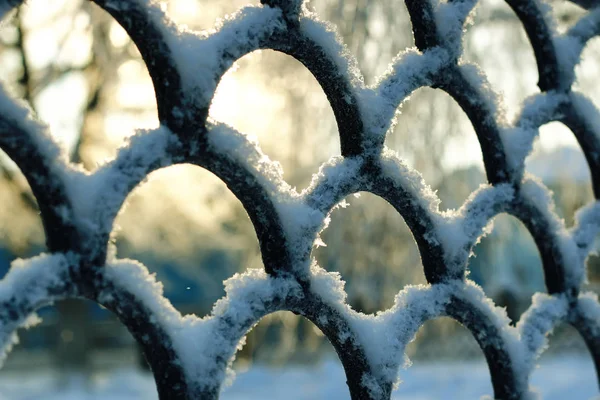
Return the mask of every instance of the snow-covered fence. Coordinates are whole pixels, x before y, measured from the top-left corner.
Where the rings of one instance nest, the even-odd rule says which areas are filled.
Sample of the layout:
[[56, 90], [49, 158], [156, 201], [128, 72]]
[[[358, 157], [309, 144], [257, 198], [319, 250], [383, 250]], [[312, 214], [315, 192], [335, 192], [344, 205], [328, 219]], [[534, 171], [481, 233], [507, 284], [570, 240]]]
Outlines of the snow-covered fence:
[[[524, 173], [524, 160], [541, 125], [559, 120], [573, 131], [590, 165], [595, 196], [600, 196], [600, 111], [580, 93], [573, 92], [574, 68], [587, 41], [600, 33], [600, 8], [591, 1], [577, 1], [589, 12], [565, 34], [555, 33], [548, 6], [540, 0], [506, 0], [524, 25], [538, 62], [540, 93], [526, 101], [516, 122], [504, 121], [500, 102], [477, 67], [461, 62], [463, 28], [476, 0], [423, 1], [406, 0], [417, 48], [402, 52], [374, 87], [366, 87], [354, 61], [329, 24], [321, 22], [297, 0], [263, 0], [264, 5], [245, 8], [221, 21], [213, 31], [200, 33], [183, 30], [168, 21], [159, 5], [150, 0], [94, 0], [123, 26], [139, 48], [154, 83], [161, 127], [138, 133], [119, 151], [117, 157], [90, 174], [69, 163], [44, 126], [33, 118], [27, 108], [0, 90], [0, 146], [24, 173], [38, 202], [46, 235], [48, 252], [28, 260], [17, 260], [0, 284], [0, 340], [4, 356], [17, 339], [15, 329], [36, 323], [35, 309], [72, 296], [90, 299], [113, 311], [141, 345], [154, 374], [161, 399], [216, 399], [244, 335], [265, 315], [283, 309], [311, 320], [329, 339], [343, 363], [352, 399], [389, 399], [400, 366], [407, 361], [403, 351], [424, 321], [449, 315], [472, 331], [488, 362], [496, 399], [529, 399], [528, 376], [547, 343], [546, 336], [559, 322], [571, 323], [583, 337], [600, 372], [600, 307], [596, 295], [579, 292], [585, 277], [585, 261], [600, 227], [600, 203], [594, 202], [578, 212], [576, 225], [569, 230], [554, 212], [550, 192], [535, 178]], [[225, 282], [226, 296], [217, 302], [209, 317], [183, 316], [162, 296], [162, 285], [137, 261], [115, 259], [110, 242], [113, 222], [128, 194], [152, 171], [179, 163], [197, 164], [220, 177], [243, 204], [256, 230], [265, 270], [250, 270]], [[237, 59], [257, 49], [274, 49], [301, 61], [319, 81], [335, 113], [341, 141], [341, 154], [322, 166], [309, 188], [299, 194], [283, 180], [281, 169], [243, 134], [208, 118], [209, 107], [220, 78]], [[347, 305], [340, 275], [324, 271], [311, 258], [312, 248], [327, 225], [329, 212], [346, 196], [359, 191], [369, 191], [387, 200], [406, 220], [420, 251], [428, 285], [403, 288], [391, 309], [371, 316], [357, 313]], [[459, 210], [440, 212], [438, 196], [384, 143], [397, 109], [411, 92], [425, 85], [444, 90], [453, 97], [471, 120], [480, 142], [489, 183], [473, 193]], [[480, 288], [466, 278], [466, 266], [471, 250], [497, 213], [509, 213], [522, 221], [532, 234], [542, 257], [548, 294], [538, 294], [516, 327], [510, 325], [503, 309], [497, 309]], [[19, 5], [22, 0], [1, 0], [0, 17]]]

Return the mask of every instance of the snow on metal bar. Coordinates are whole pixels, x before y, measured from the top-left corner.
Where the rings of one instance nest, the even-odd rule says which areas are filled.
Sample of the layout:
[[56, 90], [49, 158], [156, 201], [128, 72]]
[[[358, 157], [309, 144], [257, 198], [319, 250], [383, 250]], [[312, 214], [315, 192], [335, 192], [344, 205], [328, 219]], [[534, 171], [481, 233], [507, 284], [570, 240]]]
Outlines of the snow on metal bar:
[[[590, 166], [595, 195], [600, 197], [600, 112], [586, 97], [573, 91], [574, 69], [587, 42], [600, 34], [600, 8], [592, 1], [578, 0], [588, 11], [565, 35], [555, 32], [549, 5], [541, 0], [507, 0], [525, 27], [538, 63], [540, 93], [525, 101], [515, 122], [505, 122], [501, 100], [478, 67], [461, 61], [463, 33], [478, 2], [474, 0], [437, 1], [406, 0], [417, 48], [402, 51], [374, 86], [366, 87], [355, 60], [331, 24], [321, 21], [298, 0], [265, 0], [222, 19], [211, 31], [195, 32], [177, 27], [154, 0], [93, 0], [124, 27], [141, 52], [154, 83], [161, 127], [136, 134], [118, 153], [117, 157], [90, 174], [68, 164], [45, 126], [31, 118], [29, 110], [0, 90], [0, 146], [24, 173], [39, 204], [49, 252], [28, 260], [16, 260], [0, 286], [0, 360], [16, 341], [16, 328], [35, 322], [35, 309], [66, 297], [88, 297], [114, 312], [140, 343], [153, 370], [160, 399], [216, 399], [246, 333], [265, 315], [280, 310], [292, 311], [309, 319], [328, 337], [343, 363], [352, 399], [389, 400], [401, 366], [409, 364], [404, 349], [425, 321], [447, 315], [471, 330], [488, 362], [496, 399], [530, 399], [529, 376], [554, 326], [565, 321], [582, 333], [600, 373], [600, 307], [597, 296], [579, 291], [585, 279], [585, 261], [600, 230], [600, 202], [585, 205], [576, 215], [576, 225], [569, 230], [554, 212], [551, 194], [536, 178], [524, 174], [524, 163], [542, 124], [558, 120], [574, 131]], [[182, 316], [163, 295], [162, 285], [137, 261], [113, 259], [107, 251], [113, 223], [128, 194], [154, 170], [178, 163], [198, 164], [221, 178], [244, 205], [256, 230], [266, 270], [249, 270], [225, 281], [226, 296], [215, 304], [212, 314], [202, 319], [192, 315]], [[327, 96], [337, 120], [342, 152], [320, 167], [309, 187], [300, 194], [286, 183], [279, 164], [269, 159], [252, 139], [221, 123], [208, 119], [208, 109], [220, 78], [237, 59], [257, 49], [275, 49], [296, 58], [312, 72]], [[348, 195], [366, 190], [385, 199], [400, 213], [411, 230], [420, 252], [428, 285], [401, 289], [392, 308], [374, 315], [359, 314], [347, 304], [342, 276], [320, 269], [310, 254], [330, 220], [329, 214]], [[424, 86], [442, 88], [456, 100], [470, 119], [480, 141], [489, 182], [476, 190], [458, 210], [439, 211], [440, 200], [420, 176], [384, 145], [398, 109], [411, 93]], [[537, 294], [516, 327], [511, 326], [504, 310], [498, 309], [480, 288], [466, 278], [466, 266], [473, 247], [489, 229], [492, 218], [502, 211], [518, 217], [530, 231], [541, 253], [549, 294]], [[0, 0], [0, 17], [22, 4], [21, 0]]]

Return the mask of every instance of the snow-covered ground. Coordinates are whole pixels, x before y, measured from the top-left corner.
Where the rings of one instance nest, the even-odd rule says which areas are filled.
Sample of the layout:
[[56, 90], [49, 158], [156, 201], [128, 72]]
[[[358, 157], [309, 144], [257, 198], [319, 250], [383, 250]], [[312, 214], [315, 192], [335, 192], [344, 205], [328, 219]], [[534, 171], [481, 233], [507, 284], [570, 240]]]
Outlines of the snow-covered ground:
[[[62, 383], [50, 372], [23, 373], [5, 372], [0, 374], [0, 400], [31, 400], [35, 399], [58, 400], [130, 400], [134, 399], [153, 400], [157, 398], [151, 376], [129, 369], [123, 369], [110, 374], [97, 376], [92, 384], [87, 386], [74, 379]], [[255, 366], [244, 372], [239, 372], [234, 383], [223, 392], [222, 399], [229, 400], [272, 399], [299, 400], [320, 399], [335, 400], [350, 399], [340, 365], [332, 360], [310, 368], [292, 367], [277, 369]], [[393, 399], [427, 400], [452, 399], [478, 399], [492, 391], [486, 364], [481, 363], [439, 363], [435, 364], [416, 364], [401, 373], [403, 382], [393, 395]], [[531, 382], [546, 400], [572, 400], [600, 399], [592, 359], [572, 356], [544, 360], [540, 368], [535, 371]]]

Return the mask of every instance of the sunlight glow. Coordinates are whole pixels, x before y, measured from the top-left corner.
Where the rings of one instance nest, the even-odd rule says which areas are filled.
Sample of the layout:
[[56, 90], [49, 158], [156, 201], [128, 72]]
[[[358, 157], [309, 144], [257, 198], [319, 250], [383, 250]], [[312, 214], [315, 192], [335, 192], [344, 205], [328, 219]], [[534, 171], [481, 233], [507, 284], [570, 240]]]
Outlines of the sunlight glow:
[[124, 29], [117, 23], [113, 22], [110, 26], [109, 35], [110, 40], [113, 46], [120, 48], [125, 46], [130, 41], [129, 37]]
[[[237, 74], [237, 66], [233, 66], [222, 78], [218, 86], [209, 111], [211, 117], [218, 121], [226, 123], [251, 136], [255, 136], [265, 141], [273, 140], [272, 133], [281, 134], [282, 126], [280, 118], [274, 117], [281, 112], [286, 112], [285, 94], [265, 90], [264, 86], [247, 74]], [[261, 55], [259, 51], [247, 56], [246, 60], [254, 60]]]
[[197, 0], [179, 0], [177, 1], [171, 1], [169, 4], [169, 13], [186, 20], [191, 20], [196, 18], [200, 7]]
[[43, 91], [38, 96], [35, 103], [40, 118], [46, 122], [57, 139], [63, 143], [68, 148], [72, 148], [79, 134], [79, 124], [80, 126], [79, 114], [87, 96], [87, 86], [85, 78], [82, 73], [70, 73], [55, 83], [49, 86]]

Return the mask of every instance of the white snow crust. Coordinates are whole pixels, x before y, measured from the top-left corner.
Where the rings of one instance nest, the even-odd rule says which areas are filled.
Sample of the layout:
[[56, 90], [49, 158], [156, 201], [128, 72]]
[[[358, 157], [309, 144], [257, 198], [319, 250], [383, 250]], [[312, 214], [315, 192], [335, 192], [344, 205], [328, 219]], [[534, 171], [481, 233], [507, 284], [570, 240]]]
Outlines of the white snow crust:
[[[491, 228], [490, 221], [500, 212], [508, 212], [513, 201], [524, 201], [539, 211], [544, 222], [555, 240], [567, 289], [578, 289], [586, 279], [585, 262], [600, 231], [600, 206], [597, 201], [577, 211], [575, 226], [568, 230], [554, 211], [552, 193], [536, 178], [524, 173], [524, 163], [543, 124], [562, 119], [565, 107], [572, 107], [591, 132], [600, 138], [600, 113], [587, 97], [569, 90], [575, 78], [574, 69], [588, 40], [599, 33], [600, 9], [592, 10], [564, 35], [557, 34], [548, 3], [536, 0], [532, 4], [542, 12], [551, 33], [561, 80], [557, 89], [527, 98], [516, 121], [507, 122], [502, 103], [479, 67], [461, 60], [463, 35], [476, 1], [434, 2], [435, 20], [440, 45], [422, 52], [411, 48], [400, 53], [373, 86], [367, 87], [356, 60], [331, 24], [321, 21], [296, 0], [291, 9], [300, 9], [299, 14], [267, 6], [248, 6], [218, 22], [211, 31], [194, 32], [172, 24], [156, 0], [133, 0], [147, 8], [149, 20], [158, 27], [182, 82], [184, 99], [199, 110], [209, 106], [222, 74], [240, 57], [263, 46], [272, 37], [286, 32], [290, 18], [298, 18], [298, 34], [318, 47], [337, 68], [335, 77], [349, 84], [343, 100], [355, 106], [363, 125], [362, 154], [346, 158], [336, 156], [320, 167], [309, 187], [300, 194], [284, 180], [282, 166], [264, 154], [256, 140], [218, 121], [207, 121], [208, 154], [220, 155], [242, 169], [235, 172], [258, 183], [272, 204], [285, 235], [285, 249], [291, 256], [293, 274], [274, 278], [262, 270], [249, 270], [224, 282], [226, 295], [216, 303], [210, 316], [181, 315], [164, 296], [162, 284], [138, 261], [110, 259], [99, 278], [107, 285], [99, 300], [107, 304], [126, 292], [142, 305], [168, 337], [192, 387], [202, 390], [218, 389], [231, 374], [231, 364], [247, 333], [262, 317], [313, 295], [336, 311], [349, 327], [338, 332], [340, 342], [350, 341], [365, 352], [370, 369], [360, 381], [374, 398], [381, 397], [383, 384], [398, 382], [398, 368], [411, 364], [404, 351], [425, 321], [448, 315], [448, 307], [458, 300], [480, 315], [493, 332], [472, 332], [483, 347], [492, 346], [508, 353], [519, 388], [532, 399], [535, 395], [526, 385], [538, 357], [547, 346], [547, 336], [557, 324], [568, 321], [574, 309], [596, 330], [600, 330], [600, 306], [596, 295], [585, 293], [571, 300], [568, 293], [549, 295], [538, 293], [516, 327], [511, 325], [504, 309], [496, 307], [479, 286], [466, 279], [468, 259], [474, 246]], [[378, 168], [378, 177], [390, 183], [390, 190], [405, 194], [409, 210], [422, 210], [420, 224], [430, 228], [423, 240], [442, 249], [447, 275], [439, 284], [404, 287], [391, 308], [369, 316], [356, 312], [347, 303], [342, 276], [321, 269], [311, 257], [312, 247], [324, 245], [319, 235], [327, 227], [332, 209], [347, 206], [344, 197], [362, 191], [374, 191], [372, 177], [363, 168], [370, 162]], [[417, 88], [434, 85], [439, 75], [450, 69], [461, 75], [477, 97], [471, 100], [488, 115], [483, 124], [501, 131], [502, 156], [508, 160], [506, 183], [481, 185], [457, 210], [440, 211], [440, 199], [418, 172], [410, 168], [398, 154], [384, 146], [401, 105]], [[83, 232], [110, 232], [113, 220], [131, 190], [154, 170], [175, 163], [170, 150], [187, 145], [165, 127], [137, 132], [119, 152], [116, 158], [90, 173], [67, 162], [64, 151], [24, 104], [13, 101], [0, 86], [0, 118], [18, 127], [64, 186], [69, 201], [61, 214]], [[0, 326], [0, 362], [17, 339], [14, 329], [36, 322], [32, 311], [63, 296], [78, 294], [68, 290], [69, 268], [76, 269], [75, 255], [43, 254], [30, 260], [16, 260], [0, 285], [0, 301], [5, 307], [4, 326]], [[114, 0], [106, 7], [126, 11], [132, 3]], [[306, 278], [310, 285], [303, 286], [291, 276]], [[0, 17], [7, 10], [6, 2], [0, 4]]]

